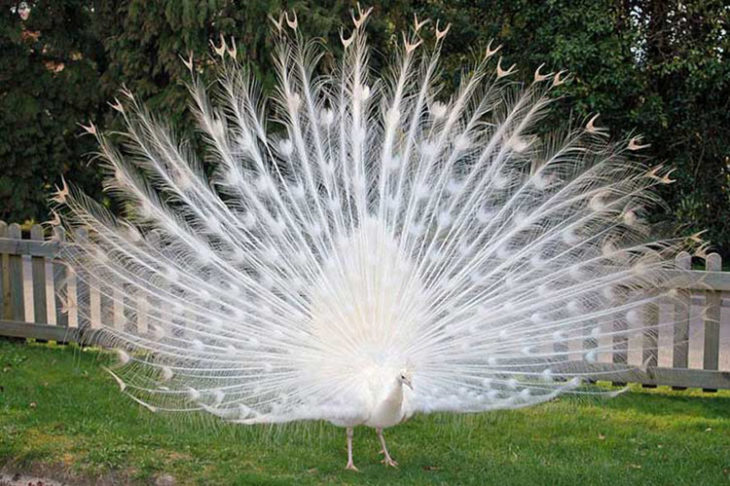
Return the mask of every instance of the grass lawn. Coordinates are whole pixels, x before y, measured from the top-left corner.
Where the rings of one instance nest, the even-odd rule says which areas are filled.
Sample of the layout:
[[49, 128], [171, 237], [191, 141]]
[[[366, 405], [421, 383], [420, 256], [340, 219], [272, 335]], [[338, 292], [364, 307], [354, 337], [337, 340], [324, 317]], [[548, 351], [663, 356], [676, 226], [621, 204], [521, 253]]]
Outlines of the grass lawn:
[[528, 409], [461, 416], [445, 415], [416, 416], [409, 422], [385, 432], [392, 453], [402, 466], [398, 470], [386, 469], [379, 462], [375, 433], [362, 427], [355, 431], [355, 461], [360, 473], [342, 470], [346, 460], [344, 430], [326, 424], [262, 427], [228, 425], [200, 416], [155, 415], [120, 393], [112, 378], [100, 368], [113, 359], [99, 350], [0, 341], [0, 465], [12, 471], [43, 471], [47, 477], [66, 478], [72, 484], [97, 481], [119, 484], [153, 484], [161, 475], [172, 475], [178, 484], [437, 484], [577, 484], [730, 485], [730, 392], [710, 393], [635, 389], [611, 400], [568, 397]]

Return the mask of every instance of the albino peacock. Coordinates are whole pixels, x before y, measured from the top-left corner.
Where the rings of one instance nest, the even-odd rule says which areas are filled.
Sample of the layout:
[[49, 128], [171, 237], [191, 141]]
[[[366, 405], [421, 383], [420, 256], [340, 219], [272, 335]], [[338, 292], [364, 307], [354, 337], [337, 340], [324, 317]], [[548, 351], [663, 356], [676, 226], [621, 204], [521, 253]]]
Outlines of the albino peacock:
[[[646, 205], [656, 201], [651, 188], [670, 181], [664, 168], [648, 169], [630, 156], [641, 147], [639, 138], [613, 143], [594, 118], [563, 133], [547, 133], [541, 122], [550, 103], [549, 92], [567, 77], [538, 68], [529, 87], [516, 84], [492, 47], [464, 74], [460, 87], [449, 97], [439, 92], [439, 53], [448, 29], [435, 24], [431, 48], [421, 44], [426, 22], [420, 22], [405, 36], [390, 69], [380, 75], [369, 70], [365, 26], [369, 11], [357, 10], [351, 35], [342, 37], [343, 57], [329, 74], [317, 74], [324, 47], [301, 39], [295, 14], [274, 20], [280, 41], [275, 55], [279, 83], [270, 109], [246, 70], [235, 62], [236, 44], [220, 40], [221, 73], [212, 102], [189, 57], [193, 106], [214, 172], [207, 177], [194, 153], [127, 91], [112, 105], [127, 122], [123, 146], [117, 147], [91, 125], [85, 128], [99, 139], [101, 163], [107, 171], [106, 188], [126, 202], [125, 219], [114, 218], [101, 206], [66, 185], [54, 198], [64, 207], [64, 227], [89, 227], [92, 235], [67, 248], [66, 260], [121, 309], [125, 324], [105, 327], [106, 343], [117, 348], [122, 362], [112, 372], [125, 393], [154, 411], [205, 411], [241, 425], [322, 419], [347, 428], [348, 468], [353, 470], [352, 435], [355, 425], [375, 427], [388, 465], [394, 465], [381, 432], [419, 412], [470, 412], [533, 405], [565, 392], [584, 393], [583, 378], [597, 376], [590, 364], [640, 330], [642, 308], [664, 296], [660, 289], [677, 241], [652, 241], [645, 218]], [[144, 320], [136, 318], [139, 300], [148, 303]]]

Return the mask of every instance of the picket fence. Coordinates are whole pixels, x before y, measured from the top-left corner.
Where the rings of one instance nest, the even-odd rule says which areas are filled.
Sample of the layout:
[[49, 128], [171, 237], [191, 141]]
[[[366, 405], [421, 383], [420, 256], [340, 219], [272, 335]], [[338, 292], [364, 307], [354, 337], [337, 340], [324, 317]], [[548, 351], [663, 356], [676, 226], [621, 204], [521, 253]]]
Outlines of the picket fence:
[[[642, 313], [644, 325], [656, 331], [642, 334], [638, 339], [619, 338], [613, 353], [601, 353], [597, 362], [588, 366], [605, 380], [616, 382], [636, 382], [647, 386], [668, 385], [679, 389], [701, 388], [707, 391], [730, 388], [730, 319], [723, 319], [723, 297], [730, 298], [730, 272], [721, 272], [721, 257], [714, 253], [707, 256], [704, 270], [690, 270], [691, 258], [685, 251], [676, 257], [677, 272], [671, 283], [677, 295], [676, 304], [652, 306]], [[34, 225], [24, 239], [20, 225], [0, 222], [0, 336], [71, 342], [87, 345], [96, 344], [102, 323], [118, 326], [124, 319], [124, 311], [121, 305], [94, 286], [88, 286], [86, 282], [94, 279], [79, 279], [74, 270], [56, 259], [59, 249], [66, 243], [63, 229], [54, 227], [51, 236], [45, 239], [43, 227]], [[142, 328], [149, 312], [146, 301], [137, 302], [137, 327]], [[615, 371], [625, 363], [640, 365], [629, 375]], [[598, 343], [587, 341], [577, 344], [576, 355]], [[64, 303], [59, 297], [58, 290], [65, 285], [68, 297]], [[626, 324], [606, 322], [600, 325], [618, 326]], [[79, 305], [87, 305], [87, 309], [79, 309]]]

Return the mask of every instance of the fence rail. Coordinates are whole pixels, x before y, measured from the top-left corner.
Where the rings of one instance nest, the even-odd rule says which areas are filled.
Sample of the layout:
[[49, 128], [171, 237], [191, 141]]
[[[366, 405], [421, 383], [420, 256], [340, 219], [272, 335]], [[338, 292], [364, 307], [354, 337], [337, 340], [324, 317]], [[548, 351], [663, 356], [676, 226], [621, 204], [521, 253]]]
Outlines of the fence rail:
[[[599, 362], [587, 365], [604, 379], [616, 382], [629, 380], [646, 386], [667, 385], [677, 388], [730, 389], [730, 319], [723, 319], [724, 298], [730, 298], [730, 272], [721, 272], [721, 257], [717, 254], [707, 255], [705, 270], [690, 270], [691, 259], [689, 253], [681, 252], [676, 259], [677, 271], [669, 275], [666, 286], [676, 292], [675, 304], [649, 306], [643, 314], [642, 326], [657, 330], [645, 334], [639, 339], [620, 338], [613, 353], [600, 353]], [[46, 239], [42, 227], [34, 225], [24, 239], [19, 225], [0, 222], [0, 336], [95, 344], [103, 323], [116, 326], [121, 325], [125, 315], [122, 306], [104, 295], [91, 279], [78, 279], [75, 270], [55, 259], [65, 242], [65, 236], [61, 228], [55, 228], [51, 237]], [[146, 328], [148, 302], [142, 299], [137, 305], [138, 329]], [[626, 363], [640, 365], [630, 374], [619, 373], [615, 365]], [[587, 339], [577, 349], [568, 349], [578, 355], [596, 344]], [[68, 298], [62, 303], [58, 293], [65, 285]], [[614, 326], [626, 324], [609, 322], [602, 325]], [[661, 325], [662, 322], [673, 322], [671, 326]]]

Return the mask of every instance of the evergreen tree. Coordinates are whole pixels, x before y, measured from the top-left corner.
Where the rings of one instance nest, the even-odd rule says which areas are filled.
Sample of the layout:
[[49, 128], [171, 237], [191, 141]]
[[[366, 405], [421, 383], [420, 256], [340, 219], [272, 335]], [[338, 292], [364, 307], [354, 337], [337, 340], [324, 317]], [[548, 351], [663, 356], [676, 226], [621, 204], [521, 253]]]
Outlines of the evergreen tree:
[[[377, 70], [381, 52], [389, 52], [416, 15], [452, 24], [442, 57], [443, 97], [458, 84], [459, 77], [491, 39], [502, 45], [503, 66], [517, 63], [517, 78], [530, 83], [534, 69], [544, 62], [547, 70], [568, 69], [573, 81], [562, 86], [551, 119], [553, 126], [582, 122], [592, 113], [601, 113], [599, 121], [619, 138], [640, 132], [651, 145], [648, 163], [676, 166], [676, 182], [663, 192], [667, 207], [651, 216], [687, 234], [705, 229], [714, 246], [730, 257], [730, 64], [729, 9], [722, 0], [577, 0], [455, 0], [368, 2], [374, 7], [373, 21], [367, 29]], [[108, 106], [123, 84], [196, 144], [185, 85], [188, 75], [180, 57], [192, 52], [197, 70], [212, 80], [215, 68], [211, 60], [210, 42], [219, 43], [219, 36], [235, 37], [239, 60], [244, 60], [266, 89], [274, 85], [271, 55], [273, 40], [269, 15], [278, 16], [282, 9], [297, 11], [300, 28], [306, 37], [317, 36], [334, 48], [333, 58], [323, 59], [323, 66], [333, 65], [340, 49], [339, 28], [349, 17], [355, 1], [336, 0], [312, 1], [154, 0], [27, 1], [31, 11], [26, 21], [21, 18], [18, 1], [0, 11], [0, 42], [4, 55], [0, 60], [0, 169], [0, 218], [16, 221], [47, 218], [46, 197], [62, 174], [73, 172], [73, 181], [98, 195], [98, 170], [86, 155], [94, 150], [90, 137], [79, 137], [78, 122], [94, 121], [102, 130], [118, 128], [119, 119]]]

